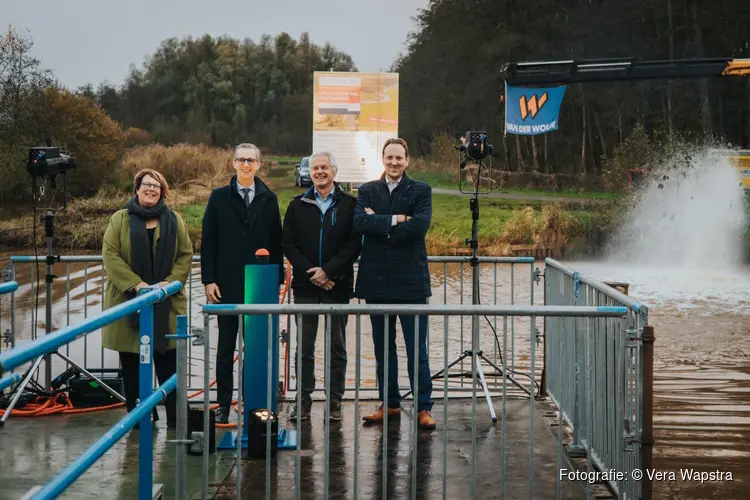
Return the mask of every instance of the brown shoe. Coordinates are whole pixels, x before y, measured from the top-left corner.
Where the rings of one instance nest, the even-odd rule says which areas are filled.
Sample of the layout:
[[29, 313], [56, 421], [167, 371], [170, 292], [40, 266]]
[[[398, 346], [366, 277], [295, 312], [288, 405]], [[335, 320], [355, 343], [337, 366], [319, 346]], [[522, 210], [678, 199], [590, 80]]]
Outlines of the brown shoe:
[[436, 427], [436, 423], [429, 411], [423, 410], [418, 413], [418, 424], [420, 428], [427, 429], [433, 429]]
[[[375, 413], [364, 416], [362, 419], [369, 423], [379, 423], [384, 421], [384, 407], [382, 404]], [[400, 408], [387, 408], [388, 417], [391, 418], [400, 416]]]

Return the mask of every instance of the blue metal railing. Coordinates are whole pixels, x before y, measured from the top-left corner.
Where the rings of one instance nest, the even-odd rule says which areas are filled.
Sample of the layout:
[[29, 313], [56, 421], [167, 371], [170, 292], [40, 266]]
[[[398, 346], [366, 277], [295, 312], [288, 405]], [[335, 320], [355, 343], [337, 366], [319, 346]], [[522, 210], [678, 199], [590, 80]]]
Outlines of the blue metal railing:
[[[50, 499], [57, 498], [129, 431], [142, 420], [148, 421], [154, 408], [165, 399], [168, 394], [175, 389], [177, 376], [173, 375], [161, 386], [143, 401], [131, 412], [118, 422], [106, 433], [73, 462], [60, 472], [56, 477], [40, 490], [34, 494], [33, 499]], [[151, 498], [152, 492], [151, 477], [150, 473], [143, 474], [143, 464], [139, 457], [139, 499]], [[142, 432], [139, 443], [139, 455], [145, 448], [154, 449], [150, 437], [144, 444], [144, 436]], [[153, 471], [153, 462], [146, 463], [149, 472]], [[140, 427], [141, 431], [152, 428], [147, 424]], [[147, 489], [148, 493], [144, 495], [143, 489]], [[143, 484], [146, 480], [149, 484]]]
[[58, 348], [121, 318], [157, 303], [178, 292], [182, 289], [182, 282], [174, 281], [163, 287], [152, 290], [142, 295], [117, 306], [111, 308], [77, 325], [71, 325], [10, 350], [0, 354], [0, 374], [16, 368], [25, 363], [46, 354], [53, 352]]
[[18, 283], [15, 281], [11, 281], [0, 284], [0, 295], [13, 292], [17, 290], [18, 288]]
[[[138, 499], [153, 499], [153, 448], [151, 418], [154, 408], [165, 399], [169, 393], [175, 390], [177, 383], [177, 374], [171, 377], [155, 391], [153, 391], [153, 305], [181, 291], [184, 285], [178, 281], [174, 281], [162, 287], [142, 289], [138, 297], [104, 311], [98, 315], [84, 321], [80, 324], [66, 327], [6, 352], [0, 353], [0, 374], [18, 367], [27, 362], [56, 351], [60, 347], [113, 322], [136, 312], [140, 312], [139, 344], [140, 348], [139, 395], [140, 403], [73, 462], [46, 485], [33, 488], [25, 498], [40, 500], [57, 498], [130, 430], [139, 424], [139, 472]], [[177, 318], [177, 335], [172, 337], [187, 337], [187, 318], [183, 315]], [[19, 374], [13, 374], [0, 380], [0, 390], [17, 382], [21, 378]]]
[[18, 382], [22, 381], [22, 376], [18, 373], [13, 373], [7, 377], [0, 379], [0, 392]]

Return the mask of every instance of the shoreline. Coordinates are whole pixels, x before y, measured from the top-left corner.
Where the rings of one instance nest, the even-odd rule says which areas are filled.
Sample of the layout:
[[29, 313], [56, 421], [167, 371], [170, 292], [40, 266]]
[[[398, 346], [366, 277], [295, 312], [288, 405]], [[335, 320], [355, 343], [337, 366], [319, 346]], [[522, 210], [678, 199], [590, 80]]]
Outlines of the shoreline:
[[[612, 225], [602, 204], [595, 209], [529, 200], [509, 199], [486, 199], [482, 209], [482, 218], [479, 222], [479, 256], [509, 256], [559, 257], [597, 255]], [[107, 187], [93, 195], [69, 200], [66, 212], [55, 212], [53, 254], [67, 254], [100, 252], [109, 217], [124, 206], [132, 194], [121, 189]], [[433, 219], [426, 238], [428, 255], [452, 255], [471, 256], [471, 249], [465, 240], [471, 236], [471, 217], [468, 213], [466, 198], [462, 196], [436, 193], [433, 197]], [[44, 222], [32, 217], [33, 210], [10, 210], [2, 214], [10, 217], [0, 219], [0, 253], [33, 253], [34, 225], [36, 225], [36, 246], [39, 254], [46, 254], [46, 244]], [[185, 220], [195, 253], [200, 251], [202, 215], [211, 189], [193, 185], [174, 190], [167, 204]], [[284, 179], [262, 177], [278, 195], [282, 218], [291, 199], [300, 193], [300, 189], [289, 186]]]

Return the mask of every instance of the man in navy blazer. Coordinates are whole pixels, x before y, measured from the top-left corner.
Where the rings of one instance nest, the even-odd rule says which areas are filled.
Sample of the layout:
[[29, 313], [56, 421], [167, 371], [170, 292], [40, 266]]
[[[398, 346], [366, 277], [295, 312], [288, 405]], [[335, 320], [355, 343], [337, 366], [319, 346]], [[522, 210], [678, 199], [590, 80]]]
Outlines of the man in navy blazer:
[[[430, 225], [432, 212], [432, 188], [426, 183], [409, 178], [405, 173], [409, 160], [408, 146], [403, 139], [393, 138], [386, 141], [383, 150], [384, 173], [380, 179], [366, 183], [360, 187], [354, 217], [355, 230], [363, 234], [363, 243], [354, 295], [370, 304], [426, 304], [431, 292], [425, 237]], [[418, 422], [421, 428], [434, 429], [436, 424], [430, 413], [432, 385], [426, 341], [428, 316], [419, 316], [418, 338], [415, 345], [415, 315], [399, 315], [407, 352], [407, 365], [412, 393], [417, 395]], [[389, 361], [387, 410], [382, 403], [375, 413], [363, 417], [367, 423], [381, 423], [385, 417], [396, 417], [400, 415], [401, 396], [398, 385], [398, 363], [396, 347], [396, 315], [390, 315], [389, 320], [388, 357]], [[380, 401], [384, 400], [385, 317], [381, 315], [372, 315], [371, 319]], [[415, 352], [418, 352], [419, 388], [414, 388]]]

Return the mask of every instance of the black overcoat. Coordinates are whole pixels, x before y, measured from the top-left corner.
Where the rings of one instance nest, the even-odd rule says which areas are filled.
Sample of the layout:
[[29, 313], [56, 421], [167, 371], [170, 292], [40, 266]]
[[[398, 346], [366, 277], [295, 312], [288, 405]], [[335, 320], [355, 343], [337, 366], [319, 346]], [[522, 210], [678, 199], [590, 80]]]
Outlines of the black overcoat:
[[263, 247], [270, 252], [270, 263], [279, 264], [279, 284], [284, 282], [283, 255], [281, 246], [282, 230], [281, 219], [277, 197], [260, 178], [255, 177], [255, 196], [247, 209], [243, 199], [237, 190], [237, 179], [234, 175], [229, 184], [212, 190], [203, 216], [201, 246], [201, 267], [203, 284], [217, 283], [224, 303], [244, 303], [244, 270], [246, 265], [256, 262], [255, 252]]

